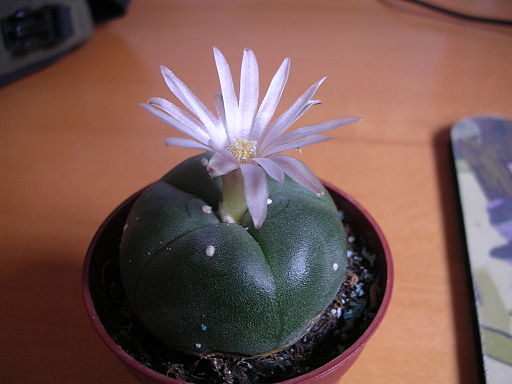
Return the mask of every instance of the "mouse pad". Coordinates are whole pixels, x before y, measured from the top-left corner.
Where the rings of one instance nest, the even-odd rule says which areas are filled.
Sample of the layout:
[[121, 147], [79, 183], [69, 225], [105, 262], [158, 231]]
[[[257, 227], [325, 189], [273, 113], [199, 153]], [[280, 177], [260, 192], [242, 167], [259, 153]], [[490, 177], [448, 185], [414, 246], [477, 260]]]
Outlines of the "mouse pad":
[[451, 129], [451, 138], [468, 252], [469, 261], [475, 295], [477, 317], [481, 342], [485, 376], [487, 384], [512, 384], [512, 121], [492, 116], [482, 116], [459, 120]]

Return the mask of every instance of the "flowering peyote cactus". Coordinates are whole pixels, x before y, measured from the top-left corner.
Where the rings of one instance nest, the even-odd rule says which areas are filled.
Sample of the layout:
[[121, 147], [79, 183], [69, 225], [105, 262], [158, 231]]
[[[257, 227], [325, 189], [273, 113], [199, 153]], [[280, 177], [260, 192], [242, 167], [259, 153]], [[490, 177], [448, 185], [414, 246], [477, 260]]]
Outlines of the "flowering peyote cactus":
[[284, 132], [318, 100], [310, 100], [324, 79], [311, 86], [288, 110], [270, 123], [288, 77], [289, 59], [282, 63], [258, 109], [259, 85], [257, 62], [252, 50], [245, 50], [242, 63], [239, 98], [236, 97], [228, 64], [218, 49], [214, 50], [222, 93], [216, 97], [218, 116], [214, 116], [170, 70], [162, 66], [162, 74], [171, 91], [196, 117], [192, 116], [166, 100], [154, 98], [144, 105], [151, 112], [192, 138], [168, 138], [166, 144], [202, 149], [208, 153], [187, 159], [143, 192], [133, 207], [126, 223], [120, 248], [121, 274], [128, 298], [134, 310], [146, 327], [170, 347], [194, 354], [216, 352], [255, 355], [279, 350], [300, 338], [333, 299], [344, 277], [346, 248], [345, 235], [335, 206], [319, 181], [299, 160], [278, 153], [330, 139], [319, 134], [360, 119], [349, 117]]

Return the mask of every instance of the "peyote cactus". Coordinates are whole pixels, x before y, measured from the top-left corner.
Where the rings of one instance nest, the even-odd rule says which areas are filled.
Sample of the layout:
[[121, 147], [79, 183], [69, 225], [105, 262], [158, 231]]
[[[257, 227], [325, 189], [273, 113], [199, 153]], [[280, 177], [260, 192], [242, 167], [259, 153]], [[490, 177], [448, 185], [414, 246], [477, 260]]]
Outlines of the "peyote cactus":
[[284, 133], [304, 112], [319, 102], [311, 99], [322, 80], [311, 87], [282, 115], [269, 124], [285, 85], [289, 68], [289, 59], [285, 60], [274, 77], [258, 111], [258, 68], [253, 52], [246, 49], [243, 57], [239, 101], [235, 96], [229, 67], [219, 50], [214, 49], [222, 92], [217, 98], [218, 118], [214, 116], [167, 67], [161, 70], [170, 89], [198, 120], [164, 99], [151, 99], [145, 107], [193, 139], [169, 138], [167, 144], [203, 149], [209, 153], [190, 158], [173, 169], [160, 180], [146, 189], [133, 206], [126, 223], [120, 248], [121, 274], [128, 298], [135, 312], [148, 329], [172, 348], [195, 354], [215, 352], [255, 355], [269, 353], [291, 344], [303, 335], [333, 299], [344, 277], [346, 248], [345, 235], [335, 206], [321, 184], [299, 160], [277, 153], [329, 139], [317, 134], [360, 119], [351, 117], [334, 120]]

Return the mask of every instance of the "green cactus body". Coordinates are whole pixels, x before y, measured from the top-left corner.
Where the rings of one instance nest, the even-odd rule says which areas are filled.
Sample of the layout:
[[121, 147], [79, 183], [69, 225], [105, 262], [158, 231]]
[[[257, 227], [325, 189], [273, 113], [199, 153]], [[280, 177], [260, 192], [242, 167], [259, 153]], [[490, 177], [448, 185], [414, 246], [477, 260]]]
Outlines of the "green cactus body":
[[201, 155], [186, 160], [146, 190], [137, 200], [128, 217], [120, 247], [120, 263], [122, 277], [129, 301], [137, 315], [150, 331], [172, 348], [195, 354], [217, 352], [251, 355], [263, 354], [280, 349], [294, 342], [306, 332], [316, 318], [331, 302], [343, 280], [346, 261], [346, 239], [336, 208], [327, 193], [319, 197], [288, 179], [282, 184], [269, 180], [269, 197], [268, 215], [261, 229], [255, 229], [247, 213], [240, 224], [221, 223], [215, 212], [221, 196], [220, 180], [210, 178], [201, 162], [207, 156]]

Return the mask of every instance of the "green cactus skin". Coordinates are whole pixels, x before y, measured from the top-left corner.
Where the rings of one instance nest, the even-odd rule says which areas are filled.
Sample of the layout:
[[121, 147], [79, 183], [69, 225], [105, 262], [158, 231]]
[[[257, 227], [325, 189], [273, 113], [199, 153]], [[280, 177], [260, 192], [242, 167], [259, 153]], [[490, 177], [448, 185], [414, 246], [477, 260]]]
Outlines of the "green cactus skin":
[[137, 315], [150, 331], [171, 348], [194, 354], [218, 352], [248, 355], [260, 355], [286, 347], [301, 337], [333, 299], [344, 277], [346, 261], [346, 237], [335, 206], [327, 193], [319, 197], [287, 178], [282, 184], [269, 179], [269, 194], [272, 201], [268, 208], [268, 215], [262, 227], [255, 229], [247, 213], [240, 224], [221, 223], [215, 213], [221, 194], [220, 179], [209, 177], [203, 164], [206, 155], [199, 155], [185, 161], [143, 192], [133, 207], [126, 222], [120, 247], [120, 264], [122, 278], [129, 301]]

